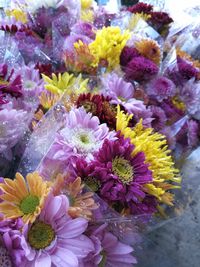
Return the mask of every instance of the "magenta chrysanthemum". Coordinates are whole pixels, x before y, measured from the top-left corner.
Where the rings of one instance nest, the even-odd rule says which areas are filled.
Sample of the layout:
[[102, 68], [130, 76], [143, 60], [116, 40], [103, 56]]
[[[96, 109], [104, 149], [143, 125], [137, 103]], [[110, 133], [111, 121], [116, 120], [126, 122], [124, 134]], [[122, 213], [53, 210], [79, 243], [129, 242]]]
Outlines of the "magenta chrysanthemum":
[[157, 65], [155, 63], [148, 59], [142, 56], [137, 56], [139, 57], [134, 57], [127, 65], [125, 69], [126, 78], [130, 80], [134, 80], [138, 82], [146, 81], [147, 80], [153, 78], [153, 76], [157, 74], [159, 70]]
[[109, 132], [109, 128], [104, 124], [100, 124], [98, 117], [94, 116], [93, 117], [91, 113], [87, 113], [83, 107], [76, 109], [72, 109], [66, 116], [66, 121], [65, 126], [57, 135], [56, 140], [54, 144], [52, 153], [55, 159], [66, 160], [73, 157], [77, 158], [82, 157], [89, 161], [93, 159], [93, 154], [99, 150], [102, 146], [103, 142], [106, 138], [113, 140], [115, 139], [115, 132]]
[[122, 51], [122, 52], [120, 56], [120, 64], [123, 68], [124, 67], [135, 57], [140, 56], [140, 55], [136, 48], [132, 47], [125, 46]]
[[92, 167], [88, 167], [87, 170], [92, 172], [88, 174], [85, 173], [86, 177], [86, 184], [89, 176], [90, 177], [96, 180], [96, 184], [99, 185], [99, 189], [98, 189], [100, 196], [111, 204], [119, 202], [123, 207], [129, 207], [132, 213], [148, 212], [148, 210], [151, 214], [151, 208], [147, 209], [149, 208], [144, 203], [146, 196], [144, 185], [152, 182], [152, 174], [145, 162], [145, 157], [144, 153], [140, 152], [133, 156], [132, 155], [135, 147], [131, 144], [129, 139], [125, 139], [121, 137], [117, 140], [113, 141], [105, 140], [104, 144], [95, 157], [95, 161], [91, 163]]
[[23, 245], [26, 253], [26, 262], [25, 266], [35, 266], [39, 265], [47, 267], [53, 266], [58, 267], [62, 266], [77, 267], [79, 266], [79, 261], [86, 257], [88, 253], [94, 249], [93, 245], [90, 239], [83, 235], [84, 231], [87, 229], [88, 221], [82, 218], [73, 219], [67, 214], [69, 206], [69, 201], [65, 195], [54, 196], [50, 195], [45, 204], [45, 206], [36, 222], [25, 230], [25, 236], [28, 243]]

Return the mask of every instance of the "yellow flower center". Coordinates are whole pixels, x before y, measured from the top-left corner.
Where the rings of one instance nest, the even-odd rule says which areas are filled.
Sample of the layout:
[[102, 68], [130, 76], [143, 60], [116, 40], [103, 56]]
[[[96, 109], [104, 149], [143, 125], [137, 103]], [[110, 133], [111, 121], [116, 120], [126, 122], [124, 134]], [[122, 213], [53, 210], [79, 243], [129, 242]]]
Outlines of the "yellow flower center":
[[81, 134], [80, 137], [80, 141], [85, 144], [89, 144], [90, 142], [90, 141], [89, 137], [85, 134]]
[[100, 182], [93, 177], [87, 177], [85, 180], [86, 185], [94, 192], [97, 192], [99, 190], [100, 186]]
[[39, 204], [39, 198], [36, 196], [28, 195], [30, 196], [28, 196], [21, 201], [20, 206], [20, 210], [25, 214], [30, 214], [34, 213], [36, 209]]
[[43, 249], [49, 246], [51, 243], [55, 238], [55, 233], [53, 229], [49, 224], [45, 224], [44, 222], [39, 221], [32, 226], [28, 233], [28, 241], [31, 247], [35, 248], [36, 250]]
[[119, 177], [123, 184], [129, 184], [133, 179], [133, 177], [134, 173], [133, 168], [130, 164], [130, 162], [122, 157], [115, 157], [112, 162], [112, 170], [115, 175]]

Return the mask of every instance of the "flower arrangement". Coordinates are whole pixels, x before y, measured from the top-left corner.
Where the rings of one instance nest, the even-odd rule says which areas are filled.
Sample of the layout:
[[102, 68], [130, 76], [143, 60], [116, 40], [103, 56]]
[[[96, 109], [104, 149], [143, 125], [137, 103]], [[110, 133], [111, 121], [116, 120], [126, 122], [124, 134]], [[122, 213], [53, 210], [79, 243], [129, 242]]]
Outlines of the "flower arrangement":
[[[33, 5], [29, 0], [12, 1], [0, 23], [0, 27], [4, 34], [3, 42], [0, 46], [3, 56], [0, 69], [0, 160], [1, 176], [13, 178], [0, 178], [0, 258], [2, 266], [89, 267], [134, 266], [137, 262], [135, 250], [138, 240], [133, 234], [139, 235], [155, 218], [168, 218], [170, 210], [176, 210], [176, 192], [181, 190], [181, 173], [177, 166], [177, 162], [199, 145], [199, 121], [200, 59], [198, 55], [198, 46], [191, 51], [181, 36], [172, 44], [172, 38], [167, 36], [173, 21], [168, 13], [156, 11], [152, 5], [139, 3], [131, 7], [123, 8], [119, 14], [112, 14], [89, 0], [75, 1], [69, 0], [35, 1]], [[14, 158], [14, 170], [9, 166]], [[28, 144], [24, 144], [24, 139], [28, 135]], [[24, 161], [28, 168], [23, 168]], [[57, 108], [61, 114], [56, 114]]]

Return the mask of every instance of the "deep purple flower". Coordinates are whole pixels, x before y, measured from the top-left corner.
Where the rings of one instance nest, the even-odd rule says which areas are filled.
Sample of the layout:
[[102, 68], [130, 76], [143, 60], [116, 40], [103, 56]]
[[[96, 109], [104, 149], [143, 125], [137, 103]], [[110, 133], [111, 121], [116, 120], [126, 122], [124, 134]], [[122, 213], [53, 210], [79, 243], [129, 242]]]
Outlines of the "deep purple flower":
[[163, 12], [153, 12], [155, 11], [151, 12], [150, 13], [151, 16], [148, 21], [152, 23], [152, 24], [158, 28], [165, 26], [173, 22], [173, 19], [167, 14], [169, 13]]
[[[61, 266], [79, 267], [79, 260], [83, 260], [94, 248], [92, 241], [83, 234], [87, 228], [88, 224], [87, 220], [83, 218], [72, 219], [68, 214], [69, 204], [68, 198], [64, 195], [54, 196], [50, 194], [37, 221], [30, 226], [26, 225], [24, 229], [24, 234], [27, 242], [24, 246], [26, 261], [25, 266], [36, 266], [42, 265], [46, 267], [54, 266], [57, 267]], [[41, 238], [41, 233], [43, 234]]]
[[145, 81], [152, 78], [158, 73], [159, 69], [157, 65], [155, 63], [148, 59], [142, 56], [137, 56], [139, 57], [134, 57], [127, 65], [125, 69], [125, 74], [127, 79], [132, 80], [139, 82]]
[[153, 10], [153, 6], [145, 3], [140, 2], [142, 3], [137, 3], [137, 4], [130, 7], [129, 6], [127, 10], [132, 13], [143, 13], [148, 14]]
[[177, 59], [178, 68], [180, 75], [184, 78], [182, 79], [189, 80], [192, 78], [197, 78], [199, 71], [190, 63], [178, 56]]
[[[143, 152], [136, 153], [133, 157], [134, 145], [131, 144], [129, 139], [125, 139], [121, 137], [117, 140], [113, 141], [105, 140], [105, 141], [102, 147], [96, 155], [94, 160], [90, 165], [95, 167], [87, 168], [87, 171], [92, 171], [94, 168], [94, 171], [86, 176], [86, 184], [89, 177], [96, 180], [96, 182], [99, 187], [98, 191], [101, 197], [105, 200], [112, 204], [120, 203], [119, 206], [128, 207], [130, 208], [132, 213], [135, 213], [139, 210], [145, 210], [139, 207], [145, 205], [146, 212], [150, 211], [143, 201], [146, 196], [144, 185], [152, 182], [152, 174], [145, 162], [145, 156]], [[135, 206], [139, 206], [138, 207], [136, 211]]]
[[168, 119], [169, 120], [173, 122], [173, 121], [177, 121], [178, 120], [184, 115], [184, 111], [180, 109], [179, 109], [175, 106], [171, 100], [164, 100], [160, 105], [160, 106], [164, 111]]
[[174, 83], [169, 79], [163, 76], [162, 76], [153, 80], [147, 87], [147, 91], [148, 95], [152, 96], [156, 99], [161, 102], [165, 99], [166, 99], [175, 95], [176, 91], [176, 88]]
[[122, 67], [126, 67], [129, 62], [135, 57], [139, 56], [140, 55], [136, 48], [127, 46], [125, 46], [122, 51], [120, 57], [120, 64]]
[[110, 267], [114, 267], [118, 266], [123, 267], [132, 267], [135, 263], [136, 265], [137, 261], [133, 255], [131, 255], [134, 250], [131, 246], [124, 244], [118, 240], [118, 238], [108, 231], [106, 225], [103, 225], [93, 230], [90, 237], [93, 242], [95, 246], [95, 251], [89, 254], [87, 258], [83, 261], [80, 267], [96, 267], [101, 266]]
[[152, 127], [153, 128], [157, 131], [161, 130], [164, 127], [167, 120], [167, 119], [166, 115], [163, 109], [157, 106], [150, 106], [150, 109], [152, 113], [152, 117], [153, 119], [151, 123]]
[[25, 252], [23, 248], [23, 244], [25, 243], [25, 239], [21, 232], [23, 225], [21, 218], [20, 219], [14, 220], [11, 219], [5, 220], [0, 221], [0, 234], [3, 241], [5, 247], [8, 251], [14, 265], [15, 266], [21, 265], [25, 255]]

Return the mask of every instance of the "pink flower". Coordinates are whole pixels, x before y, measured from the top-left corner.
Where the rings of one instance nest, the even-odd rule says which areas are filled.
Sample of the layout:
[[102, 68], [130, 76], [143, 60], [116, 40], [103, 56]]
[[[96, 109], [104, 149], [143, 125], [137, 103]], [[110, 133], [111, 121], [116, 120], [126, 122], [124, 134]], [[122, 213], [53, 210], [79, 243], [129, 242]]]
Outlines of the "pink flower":
[[26, 260], [25, 267], [36, 267], [40, 266], [49, 267], [53, 266], [58, 267], [79, 267], [79, 261], [85, 258], [94, 248], [92, 241], [83, 234], [86, 229], [87, 229], [88, 223], [86, 219], [80, 218], [72, 219], [67, 213], [69, 206], [68, 198], [64, 195], [56, 196], [50, 195], [45, 204], [44, 208], [41, 213], [38, 220], [30, 227], [25, 228], [25, 235], [27, 242], [24, 246]]

